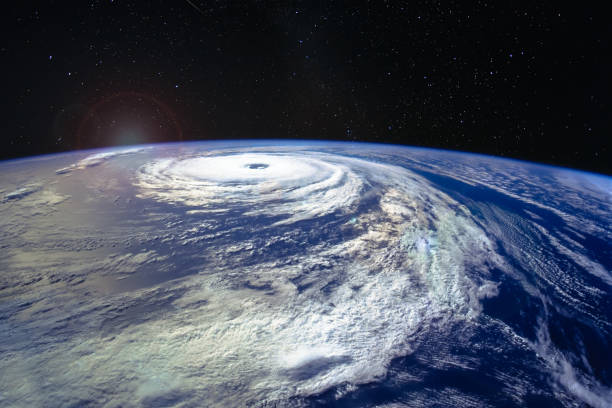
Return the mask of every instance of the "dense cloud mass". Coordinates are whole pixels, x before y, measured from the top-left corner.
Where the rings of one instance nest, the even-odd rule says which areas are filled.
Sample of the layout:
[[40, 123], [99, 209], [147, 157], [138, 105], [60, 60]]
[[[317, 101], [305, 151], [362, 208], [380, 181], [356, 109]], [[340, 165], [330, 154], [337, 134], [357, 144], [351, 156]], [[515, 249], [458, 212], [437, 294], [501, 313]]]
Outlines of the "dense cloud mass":
[[313, 155], [298, 155], [260, 154], [242, 154], [189, 158], [182, 160], [165, 159], [143, 166], [139, 173], [141, 184], [145, 190], [144, 194], [205, 209], [214, 207], [218, 210], [225, 211], [235, 208], [245, 210], [245, 215], [269, 214], [286, 214], [289, 218], [283, 222], [289, 224], [296, 221], [327, 215], [344, 208], [348, 212], [350, 208], [359, 198], [364, 189], [363, 181], [357, 171], [340, 162], [328, 161]]
[[[598, 211], [568, 211], [577, 201], [547, 209], [556, 197], [544, 202], [528, 184], [515, 191], [494, 178], [509, 180], [513, 173], [500, 174], [500, 169], [514, 164], [432, 151], [337, 145], [240, 147], [202, 144], [188, 148], [172, 146], [97, 153], [68, 164], [68, 155], [49, 159], [51, 165], [71, 171], [48, 171], [50, 182], [15, 201], [11, 192], [2, 204], [1, 243], [8, 256], [0, 261], [2, 270], [0, 318], [2, 347], [0, 399], [14, 405], [42, 406], [90, 403], [95, 406], [143, 405], [212, 406], [316, 405], [316, 401], [359, 401], [363, 405], [416, 401], [422, 405], [490, 405], [489, 395], [479, 399], [455, 383], [431, 385], [432, 378], [462, 377], [480, 371], [509, 403], [522, 404], [529, 398], [552, 398], [570, 406], [577, 400], [604, 407], [611, 399], [607, 368], [597, 368], [584, 348], [605, 346], [611, 314], [600, 301], [610, 295], [610, 275], [604, 258], [594, 256], [572, 224], [595, 217], [589, 228], [605, 234], [606, 198], [598, 178], [583, 195], [599, 201]], [[559, 345], [553, 320], [569, 310], [581, 316], [584, 328], [572, 333], [579, 338], [599, 338], [588, 345]], [[45, 196], [61, 196], [33, 221], [27, 212]], [[562, 231], [543, 222], [551, 214], [566, 223]], [[395, 396], [389, 401], [380, 396], [378, 386]], [[511, 204], [524, 207], [521, 213], [510, 211]], [[477, 178], [486, 166], [489, 179]], [[448, 157], [461, 172], [451, 171]], [[579, 272], [564, 275], [563, 267]], [[22, 235], [13, 228], [23, 223]]]

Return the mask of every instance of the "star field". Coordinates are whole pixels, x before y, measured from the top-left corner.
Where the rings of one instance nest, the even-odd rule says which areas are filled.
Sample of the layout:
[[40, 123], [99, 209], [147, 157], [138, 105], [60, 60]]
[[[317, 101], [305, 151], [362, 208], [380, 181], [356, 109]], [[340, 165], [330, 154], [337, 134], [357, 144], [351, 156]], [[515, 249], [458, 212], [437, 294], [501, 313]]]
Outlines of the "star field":
[[387, 142], [481, 152], [603, 172], [611, 174], [610, 133], [610, 31], [603, 12], [586, 5], [567, 7], [555, 2], [496, 4], [485, 2], [351, 2], [347, 3], [282, 1], [103, 1], [81, 2], [46, 1], [35, 4], [12, 4], [6, 13], [0, 52], [4, 80], [2, 158], [101, 146], [168, 141], [249, 138], [307, 138]]

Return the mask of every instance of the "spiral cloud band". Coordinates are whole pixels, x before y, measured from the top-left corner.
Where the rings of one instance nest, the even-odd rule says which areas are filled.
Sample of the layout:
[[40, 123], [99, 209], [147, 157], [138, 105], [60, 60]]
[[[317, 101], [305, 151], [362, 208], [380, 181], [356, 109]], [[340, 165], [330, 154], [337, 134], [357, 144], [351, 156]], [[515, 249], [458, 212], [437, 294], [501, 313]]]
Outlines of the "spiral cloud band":
[[[287, 261], [268, 262], [257, 249], [255, 236], [217, 248], [219, 272], [211, 274], [200, 283], [206, 288], [207, 307], [202, 310], [180, 351], [209, 367], [214, 365], [216, 377], [205, 377], [224, 405], [222, 387], [235, 381], [246, 386], [234, 397], [246, 400], [262, 398], [280, 399], [298, 395], [310, 395], [344, 383], [365, 383], [385, 375], [387, 364], [395, 357], [409, 352], [411, 340], [442, 320], [471, 319], [479, 314], [479, 298], [494, 295], [496, 286], [485, 278], [485, 263], [498, 261], [486, 236], [450, 198], [428, 184], [425, 180], [403, 168], [340, 155], [304, 152], [270, 153], [236, 153], [156, 160], [142, 166], [137, 174], [141, 197], [184, 206], [186, 210], [204, 214], [234, 213], [243, 218], [242, 223], [271, 229], [270, 243], [297, 241], [300, 251], [289, 253]], [[317, 234], [340, 232], [346, 239], [308, 245], [310, 222], [316, 222]], [[229, 272], [225, 264], [234, 264], [232, 257], [255, 260], [242, 270]], [[484, 270], [481, 278], [466, 276], [465, 269]], [[203, 296], [200, 288], [193, 296]]]
[[282, 214], [291, 215], [283, 223], [325, 215], [342, 208], [346, 208], [358, 199], [363, 186], [359, 177], [344, 165], [306, 156], [263, 154], [237, 154], [218, 156], [190, 158], [178, 161], [172, 159], [162, 160], [143, 166], [140, 171], [140, 184], [145, 190], [144, 195], [194, 206], [204, 209], [221, 205], [221, 209], [242, 208], [252, 205], [251, 213]]

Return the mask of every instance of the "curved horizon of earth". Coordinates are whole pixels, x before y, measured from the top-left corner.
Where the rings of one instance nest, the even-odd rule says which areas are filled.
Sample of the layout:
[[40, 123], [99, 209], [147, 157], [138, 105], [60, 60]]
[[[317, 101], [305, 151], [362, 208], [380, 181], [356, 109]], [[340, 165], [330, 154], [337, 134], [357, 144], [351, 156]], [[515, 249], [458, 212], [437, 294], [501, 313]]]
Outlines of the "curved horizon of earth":
[[248, 141], [244, 140], [147, 145], [73, 152], [0, 162], [0, 405], [10, 407], [118, 406], [385, 407], [415, 406], [484, 407], [495, 406], [608, 407], [612, 405], [612, 177], [567, 169], [468, 153], [380, 144], [307, 141]]

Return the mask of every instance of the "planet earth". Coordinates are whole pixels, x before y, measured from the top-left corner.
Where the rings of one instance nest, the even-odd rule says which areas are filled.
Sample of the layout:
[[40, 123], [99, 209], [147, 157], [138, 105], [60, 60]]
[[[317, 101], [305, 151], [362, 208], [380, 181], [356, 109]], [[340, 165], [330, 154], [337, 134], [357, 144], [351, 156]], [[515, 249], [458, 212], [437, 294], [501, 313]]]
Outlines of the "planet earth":
[[475, 154], [377, 144], [301, 141], [223, 141], [134, 146], [33, 157], [0, 162], [0, 405], [4, 407], [322, 407], [612, 407], [612, 177]]

